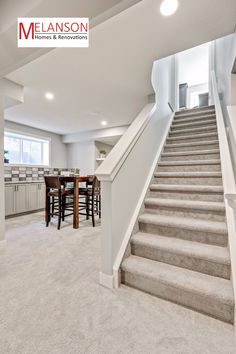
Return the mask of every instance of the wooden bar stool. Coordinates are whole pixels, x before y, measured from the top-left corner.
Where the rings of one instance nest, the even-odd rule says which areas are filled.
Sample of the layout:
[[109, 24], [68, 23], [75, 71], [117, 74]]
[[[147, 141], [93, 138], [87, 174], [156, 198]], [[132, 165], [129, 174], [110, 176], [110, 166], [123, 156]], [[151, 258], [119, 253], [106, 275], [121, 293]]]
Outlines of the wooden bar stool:
[[[61, 221], [64, 221], [64, 218], [73, 214], [73, 191], [65, 188], [65, 184], [62, 178], [62, 181], [59, 176], [45, 176], [46, 192], [46, 199], [45, 216], [46, 226], [48, 227], [50, 221], [53, 216], [58, 215], [58, 222], [57, 229], [59, 230], [61, 225]], [[70, 211], [70, 214], [65, 214], [65, 211]], [[69, 201], [65, 200], [69, 195]]]
[[[80, 205], [79, 210], [79, 214], [81, 215], [85, 215], [87, 220], [88, 220], [91, 215], [92, 219], [92, 223], [93, 227], [95, 226], [95, 215], [99, 215], [99, 218], [101, 218], [101, 200], [100, 183], [97, 178], [96, 176], [89, 176], [88, 180], [86, 183], [86, 188], [84, 189], [80, 189], [79, 192], [80, 201], [79, 204]], [[84, 201], [81, 201], [82, 198], [84, 198]]]

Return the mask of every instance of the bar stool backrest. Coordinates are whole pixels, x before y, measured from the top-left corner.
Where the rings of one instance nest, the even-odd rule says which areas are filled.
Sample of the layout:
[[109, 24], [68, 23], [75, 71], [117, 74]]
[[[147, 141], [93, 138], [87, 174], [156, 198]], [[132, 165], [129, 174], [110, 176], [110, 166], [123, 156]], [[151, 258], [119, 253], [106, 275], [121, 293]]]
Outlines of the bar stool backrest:
[[46, 187], [48, 189], [55, 189], [60, 190], [61, 188], [61, 183], [59, 177], [60, 176], [44, 176]]
[[86, 184], [87, 184], [87, 188], [91, 188], [92, 190], [92, 194], [100, 194], [100, 182], [97, 178], [97, 177], [93, 175], [90, 175], [88, 176], [89, 178]]
[[99, 193], [100, 195], [100, 181], [96, 178], [98, 177], [94, 176], [93, 185], [92, 184], [93, 192], [95, 193]]

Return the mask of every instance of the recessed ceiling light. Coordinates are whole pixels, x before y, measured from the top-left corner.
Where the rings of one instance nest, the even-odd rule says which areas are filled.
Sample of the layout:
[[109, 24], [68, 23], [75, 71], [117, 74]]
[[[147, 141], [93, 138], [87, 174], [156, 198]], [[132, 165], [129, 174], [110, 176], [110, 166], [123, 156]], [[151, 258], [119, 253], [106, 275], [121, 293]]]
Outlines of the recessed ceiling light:
[[53, 100], [54, 98], [54, 94], [50, 92], [48, 92], [45, 94], [45, 98], [48, 100]]
[[101, 121], [101, 125], [106, 126], [107, 125], [107, 121]]
[[163, 16], [169, 16], [173, 14], [177, 11], [179, 4], [178, 0], [164, 0], [161, 5], [160, 7], [160, 11]]

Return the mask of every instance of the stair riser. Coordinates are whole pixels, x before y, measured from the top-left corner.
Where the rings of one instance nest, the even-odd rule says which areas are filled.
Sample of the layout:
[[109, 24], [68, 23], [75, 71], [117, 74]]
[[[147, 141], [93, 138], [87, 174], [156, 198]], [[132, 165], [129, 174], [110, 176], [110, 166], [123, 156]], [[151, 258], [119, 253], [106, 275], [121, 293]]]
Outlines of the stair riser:
[[165, 152], [175, 152], [192, 151], [204, 150], [219, 149], [219, 144], [217, 143], [215, 144], [207, 144], [203, 145], [189, 146], [183, 146], [177, 147], [165, 146], [164, 151]]
[[216, 125], [216, 119], [213, 117], [208, 117], [210, 118], [196, 119], [191, 119], [182, 121], [182, 122], [178, 120], [176, 122], [174, 119], [171, 128], [171, 129], [175, 128], [178, 129], [185, 128], [190, 127], [188, 128], [195, 127], [201, 127], [205, 125], [209, 125], [213, 124]]
[[198, 123], [180, 124], [172, 124], [171, 128], [171, 132], [178, 132], [179, 130], [190, 129], [194, 129], [203, 128], [204, 126], [208, 127], [212, 127], [216, 129], [217, 129], [215, 121], [209, 121], [204, 123], [202, 122]]
[[139, 222], [140, 231], [169, 237], [173, 237], [186, 240], [208, 244], [222, 246], [227, 246], [227, 236], [223, 234], [213, 233], [194, 230], [184, 229], [180, 227], [173, 227], [161, 225]]
[[177, 138], [181, 136], [197, 135], [205, 133], [217, 133], [217, 129], [214, 127], [211, 128], [207, 127], [206, 126], [205, 130], [201, 128], [201, 131], [200, 129], [195, 131], [187, 129], [186, 130], [176, 131], [170, 131], [169, 136], [170, 137], [177, 137]]
[[217, 211], [204, 210], [188, 209], [184, 208], [166, 207], [162, 206], [160, 207], [156, 207], [148, 205], [145, 209], [145, 212], [152, 214], [165, 215], [196, 218], [200, 219], [212, 221], [220, 221], [225, 222], [225, 212]]
[[174, 144], [189, 143], [203, 141], [211, 141], [219, 139], [217, 134], [213, 134], [213, 135], [201, 137], [196, 135], [196, 136], [189, 138], [188, 136], [184, 136], [180, 138], [173, 137], [171, 138], [167, 138], [167, 143], [170, 144]]
[[183, 109], [176, 112], [175, 114], [178, 115], [190, 113], [197, 113], [209, 111], [215, 111], [215, 109], [214, 105], [210, 105], [212, 106], [207, 106], [203, 107], [193, 108], [185, 110]]
[[207, 114], [195, 116], [191, 116], [181, 117], [175, 116], [173, 123], [178, 124], [192, 123], [200, 121], [215, 120], [216, 122], [216, 115], [212, 113], [211, 114]]
[[207, 154], [181, 155], [174, 155], [168, 156], [162, 155], [161, 158], [161, 162], [172, 161], [183, 161], [200, 160], [220, 160], [220, 154], [218, 153], [214, 153], [216, 154]]
[[131, 243], [131, 253], [134, 255], [150, 259], [156, 261], [163, 262], [168, 264], [195, 271], [210, 275], [227, 279], [230, 279], [230, 265], [211, 261], [182, 254], [178, 254], [173, 251], [165, 249], [160, 249], [151, 247], [148, 245], [136, 243]]
[[221, 167], [218, 163], [218, 165], [208, 164], [210, 165], [194, 165], [170, 166], [158, 166], [158, 172], [194, 172], [194, 171], [198, 172], [202, 171], [203, 172], [219, 172], [221, 171]]
[[130, 272], [126, 272], [122, 271], [122, 283], [151, 294], [156, 296], [173, 302], [187, 307], [222, 320], [226, 322], [233, 323], [233, 318], [234, 310], [233, 305], [227, 304], [222, 301], [218, 299], [213, 298], [209, 298], [205, 295], [200, 295], [193, 292], [187, 291], [181, 288], [175, 288], [164, 281], [155, 281], [155, 283], [151, 277], [146, 277], [141, 274], [134, 274]]
[[216, 185], [222, 185], [222, 178], [220, 177], [155, 177], [156, 183], [163, 184], [169, 184], [188, 185]]
[[215, 110], [202, 110], [204, 111], [194, 112], [190, 112], [186, 113], [178, 112], [175, 113], [175, 119], [193, 118], [201, 117], [204, 116], [215, 115]]
[[151, 197], [161, 198], [170, 199], [189, 200], [207, 201], [218, 202], [222, 202], [224, 201], [223, 194], [200, 193], [200, 192], [195, 193], [191, 192], [175, 192], [169, 191], [163, 192], [165, 191], [159, 191], [157, 192], [151, 191], [150, 194]]

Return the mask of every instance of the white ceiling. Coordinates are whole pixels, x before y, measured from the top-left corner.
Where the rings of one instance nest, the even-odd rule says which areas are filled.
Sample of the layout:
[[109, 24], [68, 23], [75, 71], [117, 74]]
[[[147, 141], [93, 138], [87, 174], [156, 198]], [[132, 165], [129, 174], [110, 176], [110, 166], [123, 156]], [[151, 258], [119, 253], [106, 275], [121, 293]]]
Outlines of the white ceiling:
[[0, 0], [0, 32], [3, 32], [10, 28], [13, 24], [15, 24], [17, 16], [18, 17], [22, 17], [28, 12], [38, 5], [42, 0]]
[[205, 44], [188, 50], [178, 54], [178, 63], [179, 71], [178, 75], [179, 79], [179, 83], [188, 83], [188, 86], [192, 86], [201, 84], [208, 83], [209, 79], [209, 47], [210, 49], [209, 42]]
[[[176, 14], [171, 17], [161, 17], [159, 10], [161, 0], [144, 0], [120, 14], [93, 28], [90, 35], [90, 49], [57, 49], [53, 50], [7, 76], [8, 78], [25, 86], [25, 103], [21, 105], [6, 110], [6, 119], [47, 130], [63, 134], [101, 128], [100, 121], [104, 119], [108, 121], [108, 127], [125, 125], [130, 123], [146, 102], [147, 96], [152, 92], [151, 81], [151, 73], [153, 61], [228, 34], [233, 32], [236, 21], [236, 0], [180, 0], [180, 5]], [[44, 94], [47, 90], [55, 93], [55, 100], [49, 102], [44, 99]]]
[[141, 0], [101, 0], [97, 1], [91, 0], [89, 1], [81, 0], [0, 0], [0, 76], [3, 76], [16, 69], [24, 65], [45, 53], [49, 52], [52, 48], [26, 48], [22, 49], [17, 47], [17, 17], [89, 17], [90, 19], [90, 27], [93, 27], [97, 24], [103, 22], [104, 18], [108, 18], [139, 1]]

